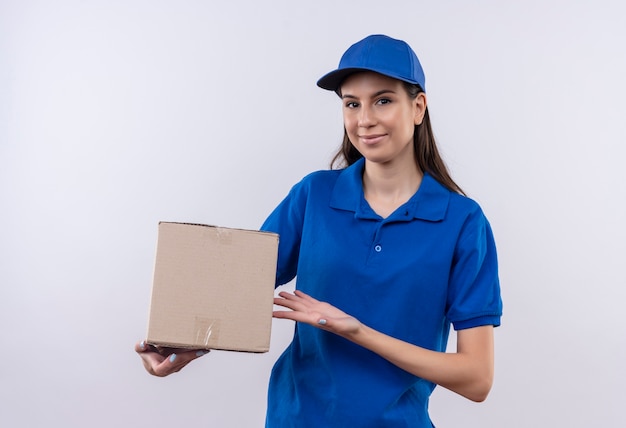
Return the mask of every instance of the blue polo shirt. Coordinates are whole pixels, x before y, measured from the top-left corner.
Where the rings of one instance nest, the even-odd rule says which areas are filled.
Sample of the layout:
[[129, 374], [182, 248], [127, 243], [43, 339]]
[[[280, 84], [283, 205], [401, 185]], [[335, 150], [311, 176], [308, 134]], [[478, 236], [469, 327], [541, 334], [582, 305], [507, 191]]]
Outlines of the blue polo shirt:
[[[261, 229], [280, 234], [277, 279], [277, 285], [285, 284], [297, 276], [296, 288], [315, 298], [330, 303], [380, 332], [431, 350], [445, 351], [451, 323], [458, 330], [484, 325], [499, 325], [502, 307], [497, 269], [496, 249], [489, 223], [476, 202], [448, 190], [427, 174], [413, 197], [384, 220], [372, 210], [364, 198], [362, 179], [364, 163], [362, 159], [344, 170], [319, 171], [309, 175], [293, 187], [288, 195], [267, 219]], [[269, 386], [266, 426], [272, 428], [329, 428], [432, 427], [428, 412], [428, 401], [435, 385], [395, 366], [372, 352], [336, 335], [305, 324], [296, 323], [294, 338], [273, 368]]]

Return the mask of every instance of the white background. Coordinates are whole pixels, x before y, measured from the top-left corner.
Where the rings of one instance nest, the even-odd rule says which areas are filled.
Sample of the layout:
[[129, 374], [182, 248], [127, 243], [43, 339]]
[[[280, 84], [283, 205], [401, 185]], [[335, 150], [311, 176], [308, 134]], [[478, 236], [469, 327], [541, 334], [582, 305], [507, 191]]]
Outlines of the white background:
[[476, 405], [439, 387], [433, 395], [430, 414], [439, 427], [624, 427], [626, 333], [624, 317], [626, 238], [626, 149], [626, 32], [621, 1], [327, 1], [48, 1], [0, 0], [0, 425], [8, 427], [166, 427], [171, 426], [258, 427], [263, 425], [267, 382], [272, 364], [287, 344], [293, 327], [288, 321], [274, 320], [271, 352], [261, 355], [213, 352], [178, 374], [162, 380], [147, 375], [132, 347], [145, 333], [158, 220], [186, 221], [256, 229], [294, 183], [310, 171], [326, 168], [342, 134], [340, 104], [335, 96], [314, 86], [318, 77], [334, 68], [346, 47], [370, 33], [384, 33], [407, 40], [419, 54], [426, 72], [431, 115], [440, 147], [457, 181], [485, 210], [497, 235], [505, 310], [502, 327], [496, 329], [496, 380], [488, 401]]

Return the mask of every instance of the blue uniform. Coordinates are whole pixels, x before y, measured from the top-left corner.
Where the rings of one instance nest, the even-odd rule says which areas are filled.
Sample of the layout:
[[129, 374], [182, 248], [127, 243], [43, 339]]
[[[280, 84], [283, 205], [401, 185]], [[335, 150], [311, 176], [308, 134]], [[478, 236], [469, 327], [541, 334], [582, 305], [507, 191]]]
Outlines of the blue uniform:
[[[477, 203], [468, 198], [449, 191], [428, 174], [424, 176], [419, 189], [413, 197], [384, 220], [372, 210], [364, 198], [362, 183], [364, 163], [362, 159], [344, 170], [319, 171], [309, 175], [293, 187], [288, 195], [267, 219], [262, 229], [280, 234], [277, 279], [277, 285], [285, 284], [297, 276], [297, 288], [319, 300], [328, 302], [380, 332], [427, 349], [445, 351], [451, 323], [458, 330], [484, 325], [499, 325], [502, 311], [495, 244], [489, 224]], [[272, 428], [329, 428], [432, 427], [428, 412], [428, 401], [435, 385], [395, 366], [372, 352], [336, 335], [305, 324], [297, 323], [293, 341], [273, 367], [269, 388], [266, 426]]]

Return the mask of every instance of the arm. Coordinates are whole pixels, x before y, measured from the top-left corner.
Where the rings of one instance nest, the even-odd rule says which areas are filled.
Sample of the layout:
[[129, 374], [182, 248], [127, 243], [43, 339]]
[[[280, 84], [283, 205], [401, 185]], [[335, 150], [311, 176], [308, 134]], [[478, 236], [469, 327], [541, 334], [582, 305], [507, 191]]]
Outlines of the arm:
[[428, 350], [380, 333], [366, 326], [362, 326], [356, 333], [347, 338], [371, 350], [392, 363], [410, 373], [433, 382], [457, 393], [473, 401], [479, 402], [485, 400], [491, 388], [493, 379], [493, 326], [476, 327], [458, 332], [456, 353], [445, 353]]
[[318, 301], [298, 290], [293, 294], [285, 292], [278, 293], [280, 297], [275, 299], [275, 304], [292, 310], [290, 311], [274, 311], [274, 317], [288, 319], [309, 324], [339, 335], [376, 353], [407, 372], [447, 388], [473, 401], [483, 401], [487, 396], [492, 385], [494, 360], [493, 353], [493, 326], [484, 326], [458, 331], [457, 353], [445, 353], [433, 351], [399, 340], [374, 330], [329, 304]]

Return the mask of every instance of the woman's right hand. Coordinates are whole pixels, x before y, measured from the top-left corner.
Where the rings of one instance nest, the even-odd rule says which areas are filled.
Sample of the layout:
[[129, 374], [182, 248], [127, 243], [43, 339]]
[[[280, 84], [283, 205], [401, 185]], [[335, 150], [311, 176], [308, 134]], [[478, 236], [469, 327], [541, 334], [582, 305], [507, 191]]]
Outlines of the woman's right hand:
[[135, 350], [141, 358], [145, 369], [152, 375], [159, 377], [164, 377], [179, 371], [192, 361], [204, 355], [210, 351], [206, 350], [191, 350], [183, 349], [163, 348], [159, 349], [142, 341], [135, 345]]

